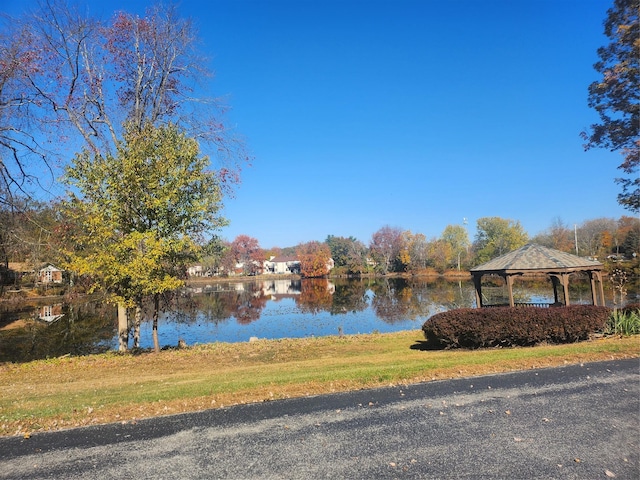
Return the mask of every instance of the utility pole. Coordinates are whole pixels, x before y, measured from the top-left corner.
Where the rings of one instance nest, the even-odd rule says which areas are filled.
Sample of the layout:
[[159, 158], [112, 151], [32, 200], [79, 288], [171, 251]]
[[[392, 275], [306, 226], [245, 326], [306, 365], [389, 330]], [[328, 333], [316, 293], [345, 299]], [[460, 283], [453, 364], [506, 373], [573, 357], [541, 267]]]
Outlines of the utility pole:
[[578, 225], [574, 224], [574, 234], [575, 244], [576, 256], [578, 256], [578, 247], [577, 230], [577, 226]]

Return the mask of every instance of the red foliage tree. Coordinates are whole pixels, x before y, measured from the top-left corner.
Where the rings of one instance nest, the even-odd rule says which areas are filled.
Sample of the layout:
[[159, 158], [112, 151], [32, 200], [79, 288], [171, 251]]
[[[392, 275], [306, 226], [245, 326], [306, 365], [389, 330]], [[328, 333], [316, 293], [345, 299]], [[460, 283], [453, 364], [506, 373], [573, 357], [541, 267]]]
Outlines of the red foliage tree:
[[231, 254], [237, 264], [242, 264], [243, 274], [255, 274], [261, 271], [264, 258], [264, 254], [259, 244], [258, 240], [247, 235], [238, 235], [231, 244]]
[[330, 270], [331, 254], [329, 246], [325, 243], [321, 243], [317, 241], [313, 241], [299, 245], [296, 252], [300, 263], [301, 275], [305, 277], [319, 277], [327, 275]]

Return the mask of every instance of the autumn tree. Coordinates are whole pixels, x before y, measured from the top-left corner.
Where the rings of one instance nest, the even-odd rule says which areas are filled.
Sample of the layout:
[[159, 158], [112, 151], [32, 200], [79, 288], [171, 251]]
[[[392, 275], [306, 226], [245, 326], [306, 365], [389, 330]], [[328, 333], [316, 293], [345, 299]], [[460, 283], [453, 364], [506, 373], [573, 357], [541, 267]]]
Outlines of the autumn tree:
[[365, 263], [366, 249], [365, 245], [354, 237], [341, 237], [329, 235], [325, 241], [330, 248], [331, 256], [334, 261], [336, 268], [345, 270], [349, 274], [361, 274], [365, 268]]
[[226, 252], [230, 250], [230, 244], [219, 236], [214, 234], [202, 245], [202, 257], [200, 261], [205, 272], [218, 275], [223, 269], [223, 262]]
[[575, 240], [574, 229], [569, 228], [559, 217], [555, 217], [552, 221], [549, 227], [532, 238], [532, 242], [554, 249], [570, 253], [575, 253]]
[[403, 247], [403, 234], [402, 230], [396, 227], [387, 226], [381, 228], [373, 234], [369, 246], [369, 250], [381, 273], [385, 274], [395, 270], [399, 257], [401, 251]]
[[619, 249], [616, 253], [625, 255], [629, 259], [636, 257], [640, 254], [640, 219], [633, 217], [623, 216], [618, 221], [618, 229], [620, 242]]
[[424, 234], [418, 233], [413, 234], [410, 230], [403, 232], [403, 247], [400, 253], [400, 260], [407, 270], [414, 272], [418, 272], [426, 268], [428, 261], [428, 243]]
[[14, 25], [10, 19], [2, 16], [0, 27], [0, 206], [7, 208], [18, 205], [21, 197], [28, 197], [32, 187], [37, 186], [40, 181], [32, 168], [36, 163], [47, 168], [51, 162], [47, 158], [47, 152], [30, 119], [30, 112], [37, 108], [36, 97], [38, 93], [29, 87], [29, 75], [39, 68], [36, 54], [21, 41], [22, 33], [20, 27]]
[[247, 275], [255, 274], [261, 271], [264, 260], [265, 260], [263, 251], [260, 246], [258, 240], [247, 235], [239, 235], [231, 242], [230, 249], [235, 264], [242, 265], [243, 273]]
[[475, 237], [473, 246], [476, 258], [475, 259], [476, 264], [480, 264], [486, 262], [491, 259], [507, 253], [525, 245], [528, 240], [528, 235], [524, 230], [519, 221], [515, 221], [498, 217], [484, 217], [477, 220], [477, 232]]
[[615, 245], [616, 239], [617, 222], [614, 218], [602, 217], [585, 221], [577, 227], [578, 249], [579, 255], [603, 258], [610, 254], [613, 246]]
[[[159, 295], [181, 285], [187, 263], [192, 262], [200, 252], [198, 238], [226, 223], [219, 215], [222, 195], [217, 175], [209, 169], [209, 159], [200, 153], [198, 144], [175, 125], [157, 128], [147, 124], [140, 133], [135, 128], [126, 134], [115, 155], [100, 156], [86, 149], [75, 157], [66, 171], [70, 199], [66, 206], [67, 213], [82, 227], [68, 235], [68, 269], [92, 277], [95, 287], [107, 290], [121, 311], [119, 331], [120, 349], [126, 350], [128, 342], [128, 328], [121, 316], [126, 307], [135, 307], [137, 325], [141, 319], [143, 298], [150, 296], [157, 300]], [[153, 333], [157, 340], [157, 302]]]
[[115, 155], [126, 132], [141, 132], [149, 123], [158, 126], [174, 123], [196, 140], [215, 166], [221, 187], [238, 180], [239, 169], [248, 159], [241, 141], [222, 121], [225, 108], [213, 99], [199, 96], [193, 92], [209, 92], [210, 73], [207, 69], [208, 62], [197, 50], [198, 36], [191, 21], [180, 17], [175, 6], [158, 4], [149, 8], [143, 17], [119, 11], [109, 20], [93, 18], [62, 0], [42, 1], [35, 12], [7, 21], [7, 27], [0, 36], [0, 189], [4, 195], [7, 184], [22, 186], [29, 177], [34, 159], [44, 159], [51, 165], [68, 153], [70, 147], [78, 151], [83, 148], [98, 156]]
[[433, 238], [428, 243], [428, 248], [429, 264], [439, 272], [442, 273], [450, 267], [453, 256], [453, 251], [451, 245], [443, 240], [442, 238]]
[[636, 212], [640, 211], [640, 178], [638, 170], [640, 159], [640, 75], [640, 27], [639, 22], [640, 0], [614, 0], [613, 7], [608, 10], [604, 26], [604, 32], [610, 42], [597, 50], [599, 60], [593, 67], [602, 77], [589, 85], [588, 105], [596, 110], [600, 118], [600, 123], [593, 124], [588, 132], [583, 132], [582, 136], [586, 141], [585, 148], [601, 147], [614, 151], [621, 151], [624, 161], [618, 168], [628, 177], [615, 179], [622, 187], [622, 191], [618, 196], [618, 202], [627, 209]]
[[329, 246], [325, 243], [321, 243], [317, 241], [312, 241], [297, 246], [296, 254], [300, 262], [300, 271], [302, 276], [307, 277], [321, 277], [327, 275], [332, 267], [331, 260], [331, 252]]
[[465, 258], [468, 252], [470, 245], [467, 229], [463, 226], [459, 225], [447, 225], [441, 235], [441, 240], [449, 246], [452, 256], [452, 260], [455, 260], [458, 270], [461, 270], [461, 263]]

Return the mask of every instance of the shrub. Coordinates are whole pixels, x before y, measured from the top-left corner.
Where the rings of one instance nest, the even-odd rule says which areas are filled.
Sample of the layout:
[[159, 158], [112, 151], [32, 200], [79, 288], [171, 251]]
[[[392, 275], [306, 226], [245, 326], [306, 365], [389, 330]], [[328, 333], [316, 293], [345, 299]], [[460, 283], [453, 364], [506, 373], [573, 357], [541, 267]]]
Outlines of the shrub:
[[640, 315], [640, 304], [636, 303], [632, 304], [629, 304], [618, 310], [626, 313], [635, 313]]
[[544, 342], [551, 343], [569, 343], [587, 339], [592, 334], [604, 330], [611, 312], [610, 308], [587, 305], [576, 305], [558, 308], [547, 308], [525, 307], [520, 308], [502, 307], [452, 310], [436, 314], [426, 321], [422, 327], [427, 343], [433, 347], [448, 348], [476, 348], [505, 346], [530, 346]]

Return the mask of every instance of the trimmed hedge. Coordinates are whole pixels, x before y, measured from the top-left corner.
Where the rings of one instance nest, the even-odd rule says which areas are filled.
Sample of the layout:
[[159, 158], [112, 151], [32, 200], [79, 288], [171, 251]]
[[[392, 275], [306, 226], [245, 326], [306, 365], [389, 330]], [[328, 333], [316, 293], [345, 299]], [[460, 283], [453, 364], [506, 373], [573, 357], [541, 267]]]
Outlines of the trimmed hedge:
[[629, 313], [633, 313], [640, 314], [640, 304], [636, 303], [632, 303], [634, 304], [629, 304], [618, 310], [626, 314]]
[[588, 305], [574, 305], [565, 307], [551, 308], [523, 307], [516, 308], [500, 307], [473, 309], [469, 308], [452, 310], [435, 314], [424, 323], [422, 329], [428, 344], [434, 348], [473, 348], [524, 346], [531, 346], [544, 342], [557, 344], [574, 342], [587, 339], [591, 334], [604, 330], [612, 310], [610, 308]]

